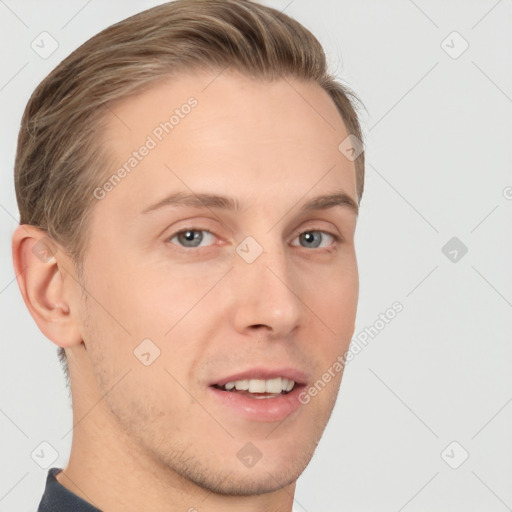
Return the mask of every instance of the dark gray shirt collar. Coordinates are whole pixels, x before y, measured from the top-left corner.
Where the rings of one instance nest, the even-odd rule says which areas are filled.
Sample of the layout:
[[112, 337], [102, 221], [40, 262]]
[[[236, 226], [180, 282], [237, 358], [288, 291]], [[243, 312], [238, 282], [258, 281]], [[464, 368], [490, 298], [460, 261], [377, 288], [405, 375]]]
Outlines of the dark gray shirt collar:
[[48, 472], [45, 490], [39, 505], [37, 512], [103, 512], [69, 490], [56, 480], [56, 475], [62, 471], [62, 469], [53, 467]]

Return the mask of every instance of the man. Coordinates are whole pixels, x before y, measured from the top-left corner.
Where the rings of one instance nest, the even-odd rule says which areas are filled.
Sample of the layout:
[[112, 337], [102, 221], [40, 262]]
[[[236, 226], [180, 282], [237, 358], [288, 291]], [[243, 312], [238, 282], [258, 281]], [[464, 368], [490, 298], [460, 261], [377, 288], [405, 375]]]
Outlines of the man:
[[73, 441], [68, 466], [50, 469], [39, 511], [164, 511], [292, 510], [295, 482], [311, 459], [334, 406], [343, 371], [343, 358], [353, 333], [358, 299], [358, 276], [354, 236], [364, 180], [364, 157], [358, 120], [347, 90], [327, 74], [324, 52], [316, 39], [303, 26], [276, 10], [246, 1], [221, 0], [179, 0], [150, 9], [104, 30], [72, 53], [37, 88], [26, 107], [19, 136], [15, 172], [20, 224], [13, 236], [13, 259], [23, 299], [42, 332], [59, 347], [59, 354], [69, 373], [73, 405]]

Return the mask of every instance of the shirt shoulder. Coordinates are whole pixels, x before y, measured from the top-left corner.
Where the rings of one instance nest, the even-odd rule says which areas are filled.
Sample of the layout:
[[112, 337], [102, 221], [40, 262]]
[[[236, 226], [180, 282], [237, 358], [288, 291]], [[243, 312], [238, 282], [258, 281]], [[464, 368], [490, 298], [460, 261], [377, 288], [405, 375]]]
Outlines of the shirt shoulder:
[[69, 490], [56, 480], [56, 475], [62, 471], [62, 468], [53, 467], [48, 471], [44, 493], [38, 507], [37, 512], [103, 512]]

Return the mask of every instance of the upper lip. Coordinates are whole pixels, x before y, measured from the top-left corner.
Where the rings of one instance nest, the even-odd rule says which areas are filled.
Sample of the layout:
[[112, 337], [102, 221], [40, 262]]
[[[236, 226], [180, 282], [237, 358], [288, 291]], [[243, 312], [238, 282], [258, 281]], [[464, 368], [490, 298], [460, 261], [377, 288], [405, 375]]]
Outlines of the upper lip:
[[221, 378], [210, 383], [210, 385], [215, 385], [222, 386], [229, 382], [247, 379], [260, 379], [265, 380], [279, 377], [283, 377], [293, 381], [297, 384], [304, 384], [308, 381], [308, 377], [306, 373], [296, 368], [288, 367], [274, 368], [258, 366], [260, 367], [255, 367], [229, 375], [229, 376]]

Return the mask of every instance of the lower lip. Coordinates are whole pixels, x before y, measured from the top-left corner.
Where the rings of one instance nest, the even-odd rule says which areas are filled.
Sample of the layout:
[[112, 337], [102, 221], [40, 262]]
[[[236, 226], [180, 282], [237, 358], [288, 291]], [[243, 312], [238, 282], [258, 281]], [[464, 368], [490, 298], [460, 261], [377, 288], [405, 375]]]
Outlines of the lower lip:
[[292, 391], [286, 394], [271, 398], [254, 398], [234, 392], [224, 391], [210, 386], [208, 389], [214, 398], [222, 403], [226, 407], [250, 421], [265, 422], [282, 421], [300, 408], [301, 404], [298, 397], [303, 386], [296, 385]]

